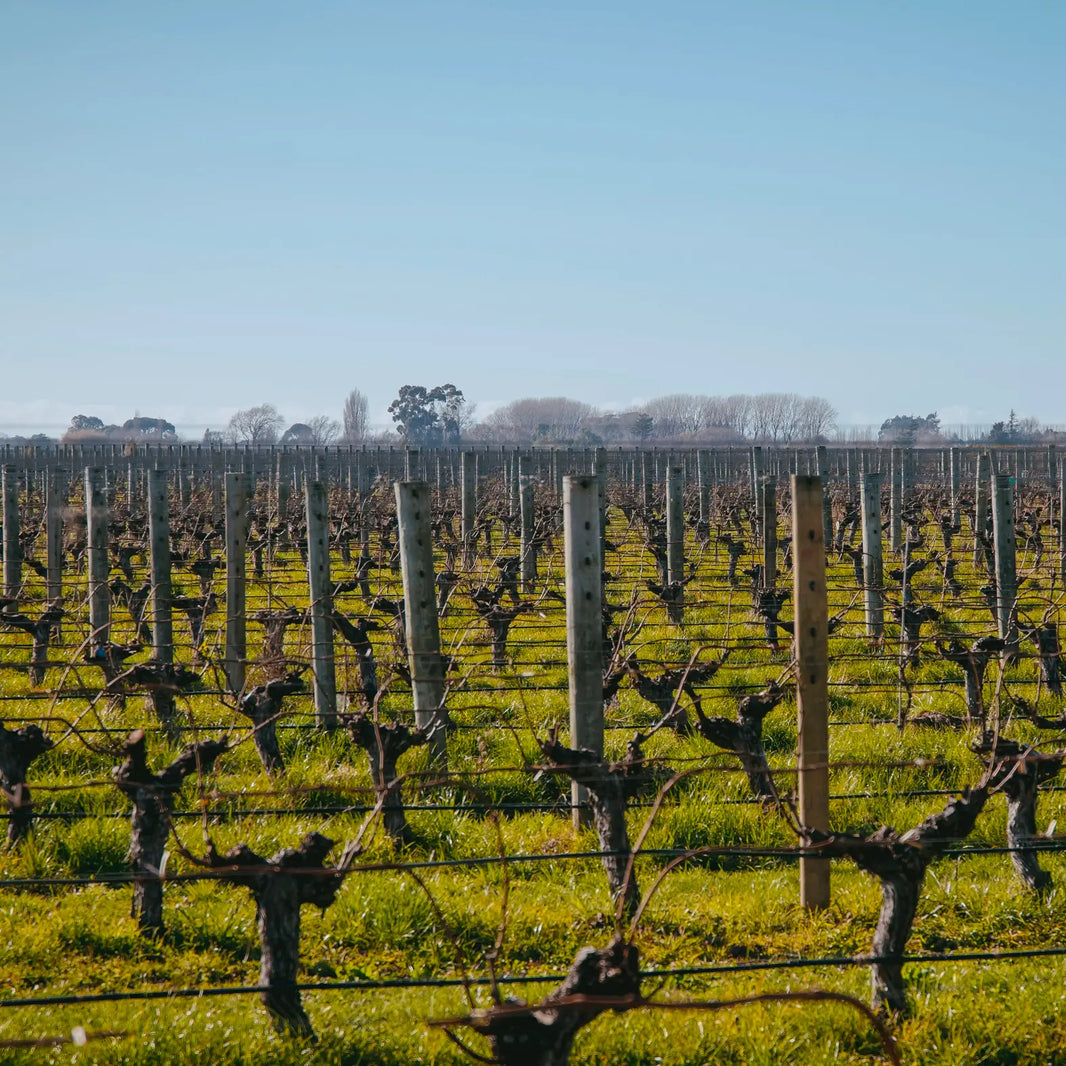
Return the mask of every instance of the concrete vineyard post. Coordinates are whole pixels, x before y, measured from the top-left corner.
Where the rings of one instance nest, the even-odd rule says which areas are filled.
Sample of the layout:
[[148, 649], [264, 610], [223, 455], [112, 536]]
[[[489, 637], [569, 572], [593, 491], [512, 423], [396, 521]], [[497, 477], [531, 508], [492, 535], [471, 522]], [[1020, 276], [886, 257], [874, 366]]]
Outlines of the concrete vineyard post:
[[153, 655], [155, 661], [164, 664], [173, 664], [174, 654], [172, 612], [170, 511], [167, 470], [151, 469], [148, 476], [149, 526]]
[[241, 693], [244, 687], [247, 649], [246, 644], [246, 547], [248, 532], [248, 520], [247, 509], [250, 481], [247, 475], [235, 472], [226, 472], [225, 480], [226, 599], [227, 597], [224, 672], [228, 689], [235, 694]]
[[333, 628], [330, 618], [332, 610], [332, 588], [330, 571], [328, 498], [325, 484], [316, 480], [308, 483], [306, 497], [307, 543], [307, 566], [310, 602], [312, 649], [312, 669], [314, 684], [314, 701], [317, 724], [321, 729], [334, 729], [337, 724], [337, 702], [333, 634]]
[[[602, 568], [597, 478], [585, 475], [564, 478], [563, 509], [567, 655], [571, 748], [591, 750], [598, 758], [603, 758], [603, 656], [601, 626], [602, 596]], [[573, 825], [577, 828], [590, 820], [586, 790], [575, 782], [572, 786]]]
[[88, 538], [89, 612], [92, 649], [106, 646], [110, 639], [110, 590], [108, 584], [110, 566], [108, 532], [109, 514], [104, 500], [103, 473], [99, 468], [86, 468], [84, 477], [85, 485], [84, 493]]
[[867, 634], [879, 642], [883, 636], [883, 576], [881, 490], [881, 475], [876, 473], [862, 474], [860, 495], [861, 500], [865, 615]]
[[431, 526], [431, 490], [425, 482], [397, 482], [395, 486], [398, 526], [398, 535], [404, 596], [406, 637], [416, 723], [423, 730], [434, 730], [430, 742], [431, 755], [440, 769], [446, 768], [446, 739], [440, 714], [444, 699], [444, 678], [440, 644]]
[[996, 608], [998, 632], [1001, 639], [1011, 641], [1016, 636], [1013, 616], [1017, 592], [1016, 579], [1016, 540], [1014, 510], [1014, 479], [1007, 474], [998, 474], [995, 478], [993, 498], [993, 525], [996, 577]]
[[17, 597], [21, 591], [22, 556], [19, 515], [18, 476], [16, 467], [11, 464], [5, 464], [2, 473], [3, 527], [3, 575], [4, 595], [13, 598]]
[[[794, 585], [798, 732], [798, 797], [800, 821], [804, 827], [829, 832], [828, 716], [827, 678], [828, 668], [828, 616], [825, 543], [822, 516], [823, 487], [819, 477], [792, 477]], [[824, 858], [804, 857], [800, 859], [800, 904], [810, 910], [825, 909], [830, 903], [830, 861]]]

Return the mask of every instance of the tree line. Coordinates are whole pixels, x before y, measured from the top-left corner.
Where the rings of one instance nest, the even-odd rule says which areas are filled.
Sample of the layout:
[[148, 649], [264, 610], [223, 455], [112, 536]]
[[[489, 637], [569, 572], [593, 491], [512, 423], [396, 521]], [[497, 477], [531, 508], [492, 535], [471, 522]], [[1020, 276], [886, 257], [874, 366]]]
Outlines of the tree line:
[[[475, 407], [452, 382], [433, 386], [403, 385], [387, 409], [394, 427], [387, 431], [370, 425], [368, 397], [356, 387], [344, 399], [340, 420], [324, 414], [288, 425], [276, 407], [268, 402], [236, 411], [223, 430], [206, 430], [203, 442], [245, 445], [324, 445], [398, 442], [418, 447], [453, 447], [463, 443], [539, 445], [705, 444], [722, 445], [759, 442], [775, 445], [826, 443], [837, 428], [837, 412], [826, 398], [779, 392], [717, 396], [676, 392], [618, 411], [566, 397], [526, 397], [504, 404], [479, 421]], [[62, 441], [177, 441], [175, 426], [164, 419], [136, 416], [119, 425], [106, 425], [96, 416], [77, 414], [62, 437]], [[881, 444], [926, 445], [954, 443], [959, 438], [943, 431], [936, 412], [922, 416], [899, 414], [883, 420], [875, 436]], [[1014, 412], [974, 439], [994, 444], [1030, 444], [1063, 439], [1065, 435], [1030, 418], [1020, 418]], [[38, 434], [30, 442], [45, 443], [50, 439]]]

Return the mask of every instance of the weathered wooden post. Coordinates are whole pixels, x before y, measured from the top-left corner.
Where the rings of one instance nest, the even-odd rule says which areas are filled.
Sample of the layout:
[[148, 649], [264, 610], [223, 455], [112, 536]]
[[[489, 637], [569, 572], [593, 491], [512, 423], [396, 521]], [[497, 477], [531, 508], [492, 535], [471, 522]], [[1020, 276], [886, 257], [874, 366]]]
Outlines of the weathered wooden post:
[[684, 499], [682, 473], [681, 467], [673, 464], [668, 469], [667, 486], [666, 530], [667, 540], [667, 575], [669, 584], [684, 582]]
[[891, 552], [899, 552], [902, 544], [902, 506], [903, 484], [903, 457], [902, 448], [892, 446], [890, 454], [890, 514], [889, 547]]
[[701, 530], [709, 530], [712, 514], [711, 507], [714, 482], [713, 467], [710, 454], [704, 450], [699, 450], [697, 454], [697, 473], [699, 504], [698, 520]]
[[[599, 527], [598, 480], [591, 475], [565, 477], [563, 500], [565, 592], [571, 748], [591, 750], [598, 758], [603, 758], [603, 652], [601, 626], [602, 581], [601, 535]], [[575, 828], [587, 823], [590, 818], [586, 790], [574, 781], [572, 787], [573, 820]]]
[[1058, 546], [1060, 559], [1060, 579], [1063, 585], [1066, 586], [1066, 457], [1059, 460], [1058, 476], [1059, 510]]
[[4, 464], [2, 474], [3, 540], [3, 574], [4, 596], [15, 598], [20, 595], [22, 580], [22, 552], [20, 536], [18, 484], [18, 475], [16, 467], [12, 464]]
[[[798, 795], [800, 820], [804, 827], [829, 832], [828, 711], [827, 685], [828, 663], [828, 616], [824, 527], [822, 510], [823, 490], [820, 477], [792, 477], [793, 551], [798, 732]], [[800, 885], [801, 905], [812, 910], [828, 907], [830, 900], [830, 863], [828, 859], [804, 856], [800, 860]]]
[[998, 474], [995, 478], [993, 501], [993, 525], [995, 561], [997, 627], [1000, 638], [1010, 643], [1017, 641], [1014, 613], [1017, 593], [1016, 574], [1016, 541], [1014, 511], [1014, 479], [1008, 475]]
[[172, 605], [170, 514], [167, 470], [151, 469], [148, 476], [149, 523], [151, 588], [153, 659], [160, 664], [172, 664], [174, 660]]
[[312, 642], [312, 667], [314, 682], [314, 700], [317, 724], [322, 729], [334, 729], [337, 724], [337, 704], [332, 615], [332, 586], [330, 573], [328, 500], [326, 489], [321, 481], [312, 481], [307, 484], [306, 507], [308, 557], [307, 567], [309, 586]]
[[476, 453], [464, 450], [460, 456], [461, 472], [461, 536], [463, 547], [463, 565], [468, 568], [473, 565], [475, 556], [476, 482], [477, 478]]
[[48, 600], [52, 601], [61, 597], [63, 588], [62, 571], [63, 514], [67, 503], [67, 471], [57, 467], [48, 471], [46, 510], [46, 542], [47, 548], [46, 579]]
[[[1049, 519], [1053, 524], [1056, 517], [1055, 511], [1058, 503], [1059, 468], [1056, 445], [1053, 443], [1048, 445], [1047, 452], [1049, 495]], [[1062, 515], [1060, 510], [1057, 517], [1061, 520]]]
[[90, 645], [93, 649], [106, 647], [110, 639], [110, 592], [108, 581], [110, 566], [108, 532], [109, 514], [104, 500], [103, 473], [99, 468], [86, 468], [84, 478], [84, 492], [88, 539], [89, 609], [91, 638]]
[[431, 490], [425, 482], [397, 482], [395, 486], [400, 554], [405, 608], [405, 629], [416, 725], [429, 735], [431, 756], [441, 769], [445, 769], [447, 756], [443, 716], [444, 688], [443, 663], [441, 655], [431, 532]]
[[520, 462], [520, 477], [519, 498], [521, 531], [520, 536], [520, 574], [524, 589], [528, 592], [533, 590], [538, 575], [538, 548], [535, 529], [535, 490], [533, 480], [525, 471], [526, 462], [523, 458]]
[[749, 470], [749, 487], [752, 499], [752, 514], [757, 519], [761, 517], [760, 506], [761, 508], [760, 488], [764, 474], [764, 461], [763, 450], [761, 446], [756, 445], [751, 447]]
[[816, 451], [816, 472], [823, 491], [823, 542], [827, 547], [833, 543], [833, 524], [832, 499], [829, 486], [830, 468], [827, 448], [823, 445], [818, 445]]
[[598, 487], [598, 503], [600, 519], [601, 541], [601, 559], [605, 559], [606, 555], [607, 525], [607, 493], [608, 471], [608, 457], [607, 448], [599, 447], [595, 450], [592, 470], [597, 477]]
[[248, 475], [228, 471], [225, 475], [226, 592], [227, 600], [224, 669], [228, 689], [238, 695], [244, 688], [247, 651], [246, 640], [246, 547], [248, 532], [247, 508], [249, 489]]
[[973, 561], [975, 566], [980, 565], [984, 557], [984, 546], [989, 508], [990, 481], [993, 468], [992, 459], [990, 453], [980, 453], [977, 458], [975, 493], [974, 540]]
[[865, 613], [867, 634], [879, 642], [883, 639], [883, 569], [881, 501], [881, 475], [877, 473], [862, 474], [860, 496], [861, 500]]
[[763, 577], [762, 584], [765, 589], [772, 589], [776, 586], [777, 541], [777, 477], [767, 476], [760, 486], [761, 497], [760, 517], [763, 552]]
[[961, 484], [960, 477], [960, 449], [953, 447], [949, 451], [949, 484], [951, 501], [950, 510], [950, 517], [953, 527], [959, 522], [959, 497]]

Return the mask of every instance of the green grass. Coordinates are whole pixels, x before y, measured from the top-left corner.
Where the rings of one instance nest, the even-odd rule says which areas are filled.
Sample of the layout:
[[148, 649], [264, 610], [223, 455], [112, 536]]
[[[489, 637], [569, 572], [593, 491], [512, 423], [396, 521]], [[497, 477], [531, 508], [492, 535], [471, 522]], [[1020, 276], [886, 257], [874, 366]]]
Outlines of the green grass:
[[[442, 625], [442, 644], [461, 656], [463, 681], [450, 696], [449, 767], [461, 780], [437, 782], [422, 747], [401, 758], [412, 843], [400, 850], [376, 831], [330, 909], [302, 913], [301, 978], [307, 982], [449, 979], [488, 974], [490, 954], [500, 975], [560, 974], [582, 947], [610, 941], [615, 914], [598, 857], [564, 858], [597, 849], [595, 834], [569, 825], [566, 778], [527, 769], [542, 758], [536, 741], [555, 725], [568, 737], [563, 614], [555, 600], [515, 622], [509, 648], [513, 665], [492, 672], [485, 628], [470, 609], [465, 581]], [[0, 888], [0, 1041], [113, 1028], [129, 1035], [75, 1049], [0, 1050], [0, 1063], [456, 1063], [470, 1061], [427, 1022], [468, 1011], [461, 988], [310, 991], [304, 997], [320, 1040], [314, 1046], [275, 1035], [256, 996], [15, 1008], [1, 1005], [13, 997], [255, 984], [260, 966], [255, 904], [247, 889], [205, 881], [177, 881], [165, 885], [165, 936], [150, 943], [137, 936], [129, 884]], [[847, 957], [867, 952], [881, 903], [878, 884], [846, 862], [833, 864], [833, 904], [825, 914], [800, 908], [797, 865], [786, 857], [728, 853], [795, 846], [785, 821], [755, 803], [735, 761], [702, 739], [661, 731], [645, 744], [646, 755], [672, 767], [699, 770], [672, 788], [647, 837], [648, 849], [711, 849], [669, 873], [657, 887], [635, 936], [646, 970], [749, 966], [768, 960]], [[0, 851], [0, 878], [89, 878], [127, 870], [129, 802], [109, 782], [124, 732], [153, 722], [142, 696], [90, 702], [76, 693], [80, 681], [99, 686], [99, 671], [85, 665], [47, 677], [69, 699], [41, 700], [20, 668], [29, 656], [20, 634], [0, 632], [0, 688], [8, 729], [25, 717], [53, 715], [115, 732], [85, 734], [93, 749], [70, 736], [34, 764], [30, 776], [40, 820], [19, 851]], [[955, 790], [977, 781], [983, 768], [969, 747], [975, 733], [895, 726], [899, 697], [896, 627], [889, 625], [884, 653], [869, 646], [857, 602], [830, 647], [831, 718], [832, 790], [834, 828], [866, 833], [886, 823], [905, 830], [944, 806], [947, 795], [910, 795], [915, 790]], [[204, 780], [204, 816], [178, 818], [167, 871], [181, 876], [197, 870], [181, 851], [202, 854], [209, 839], [222, 851], [241, 841], [268, 856], [314, 829], [339, 842], [356, 837], [373, 797], [366, 757], [346, 736], [299, 728], [279, 731], [287, 772], [271, 781], [247, 741], [228, 753]], [[1056, 958], [912, 964], [906, 972], [914, 1011], [895, 1028], [906, 1062], [932, 1065], [1066, 1062], [1066, 961]], [[578, 1036], [572, 1061], [579, 1064], [870, 1063], [879, 1049], [870, 1027], [857, 1013], [837, 1005], [788, 1003], [675, 1013], [649, 1009], [601, 1017]], [[1066, 922], [1066, 891], [1056, 886], [1039, 898], [1018, 884], [1005, 853], [942, 859], [929, 869], [909, 949], [917, 953], [1010, 950], [1059, 945]], [[735, 650], [702, 697], [705, 714], [733, 716], [737, 697], [764, 687], [788, 668], [788, 637], [775, 653], [766, 648], [746, 589], [725, 584], [725, 554], [711, 548], [702, 560], [682, 628], [648, 598], [636, 612], [643, 625], [629, 643], [652, 674], [658, 663], [717, 658], [727, 642]], [[822, 966], [645, 980], [662, 1000], [704, 1000], [821, 987], [868, 997], [864, 967]], [[248, 609], [307, 601], [298, 554], [282, 550], [262, 579], [249, 579]], [[961, 710], [960, 669], [925, 655], [915, 672], [913, 710]], [[606, 715], [608, 756], [620, 759], [633, 732], [649, 730], [661, 715], [624, 684]], [[789, 697], [765, 719], [765, 746], [783, 791], [794, 786], [796, 707]], [[181, 702], [197, 734], [246, 736], [247, 722], [227, 700], [201, 690]], [[613, 602], [626, 602], [632, 582], [654, 572], [639, 535], [616, 515]], [[1005, 840], [1005, 802], [994, 797], [969, 842], [997, 846]], [[947, 603], [943, 625], [990, 631], [985, 607]], [[379, 705], [382, 717], [411, 719], [409, 689], [394, 680]], [[851, 566], [830, 567], [831, 611], [852, 600]], [[76, 608], [54, 657], [68, 660], [85, 634], [85, 610]], [[635, 861], [640, 888], [649, 892], [669, 859], [649, 854]], [[1027, 657], [1007, 670], [1006, 686], [1032, 693], [1033, 660]], [[1042, 794], [1038, 828], [1065, 817], [1064, 793]], [[372, 634], [383, 682], [397, 653], [385, 628]], [[629, 810], [630, 839], [640, 833], [656, 790], [649, 786]], [[338, 641], [338, 688], [356, 692], [357, 666]], [[287, 700], [287, 725], [311, 722], [313, 703], [308, 694]], [[307, 658], [310, 633], [298, 624], [287, 633], [286, 655]], [[151, 765], [163, 766], [177, 751], [153, 731], [149, 747]], [[494, 857], [506, 854], [547, 856], [539, 862], [433, 865]], [[375, 569], [373, 587], [398, 598], [398, 574]], [[1057, 886], [1066, 882], [1066, 859], [1041, 855]], [[220, 647], [224, 602], [209, 626], [208, 650]], [[932, 579], [915, 584], [925, 602], [939, 603], [940, 586]], [[1018, 740], [1038, 738], [1030, 724], [1013, 720], [1005, 730]], [[176, 805], [196, 813], [197, 783], [189, 781]], [[115, 640], [133, 637], [123, 609], [115, 608]], [[344, 594], [339, 607], [352, 615], [366, 609], [357, 594]], [[533, 1000], [552, 985], [503, 988]], [[70, 576], [72, 602], [84, 596], [85, 577]], [[980, 584], [966, 561], [958, 569], [968, 589]], [[250, 654], [257, 654], [262, 629], [249, 625]], [[479, 803], [502, 810], [497, 819], [466, 808]], [[416, 871], [357, 868], [422, 863]], [[993, 663], [984, 690], [990, 700], [997, 679]], [[46, 730], [58, 740], [66, 727], [52, 720]], [[354, 573], [334, 559], [338, 581]], [[28, 603], [42, 595], [33, 577]], [[1060, 713], [1044, 694], [1045, 714]]]

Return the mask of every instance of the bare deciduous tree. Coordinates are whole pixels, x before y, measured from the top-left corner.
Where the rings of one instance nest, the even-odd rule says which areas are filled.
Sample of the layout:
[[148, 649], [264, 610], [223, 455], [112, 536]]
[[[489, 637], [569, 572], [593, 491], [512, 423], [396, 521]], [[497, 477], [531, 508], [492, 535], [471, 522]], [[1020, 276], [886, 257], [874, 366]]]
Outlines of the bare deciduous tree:
[[326, 415], [318, 415], [308, 420], [307, 424], [312, 433], [314, 444], [321, 446], [333, 444], [339, 437], [341, 433], [341, 424], [336, 420]]
[[521, 398], [496, 410], [481, 423], [482, 435], [492, 440], [505, 441], [519, 441], [536, 439], [556, 441], [571, 441], [579, 436], [587, 421], [597, 413], [591, 405], [564, 397]]
[[342, 439], [347, 443], [360, 443], [366, 438], [368, 429], [368, 398], [357, 388], [353, 388], [347, 397], [342, 410], [343, 432]]
[[263, 404], [235, 412], [227, 425], [227, 436], [235, 443], [245, 443], [254, 445], [273, 444], [277, 438], [278, 431], [285, 421], [273, 404]]

